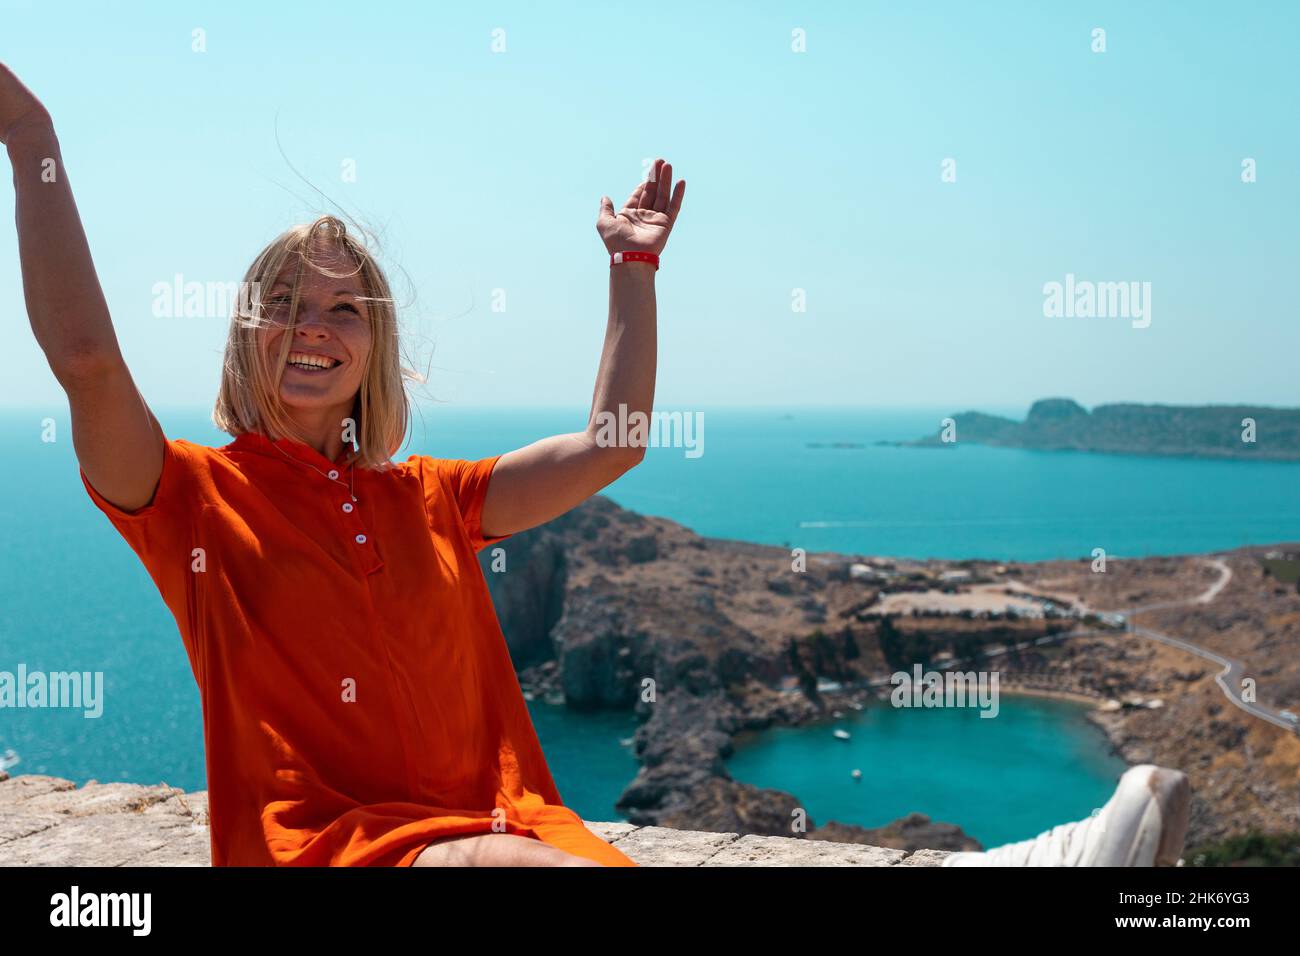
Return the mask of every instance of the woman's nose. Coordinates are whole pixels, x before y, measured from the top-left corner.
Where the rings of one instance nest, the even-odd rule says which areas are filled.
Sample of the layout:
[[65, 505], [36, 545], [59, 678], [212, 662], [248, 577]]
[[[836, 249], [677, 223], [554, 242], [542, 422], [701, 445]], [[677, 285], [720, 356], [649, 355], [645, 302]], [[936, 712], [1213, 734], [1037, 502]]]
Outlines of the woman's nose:
[[319, 316], [305, 311], [301, 317], [294, 331], [296, 336], [314, 340], [327, 339], [331, 334], [329, 329]]

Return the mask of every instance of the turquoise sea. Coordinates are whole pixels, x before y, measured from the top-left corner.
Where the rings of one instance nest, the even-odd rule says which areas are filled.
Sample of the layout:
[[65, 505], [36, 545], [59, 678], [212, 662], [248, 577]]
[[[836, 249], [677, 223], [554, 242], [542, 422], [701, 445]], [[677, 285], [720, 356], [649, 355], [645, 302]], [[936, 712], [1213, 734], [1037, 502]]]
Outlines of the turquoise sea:
[[[924, 557], [1030, 559], [1083, 556], [1102, 546], [1113, 557], [1192, 552], [1300, 538], [1300, 464], [1210, 461], [986, 449], [905, 449], [872, 444], [932, 433], [948, 410], [704, 410], [703, 455], [690, 458], [682, 448], [658, 448], [606, 493], [626, 508], [672, 518], [704, 534], [823, 551]], [[85, 495], [77, 475], [66, 409], [0, 411], [0, 669], [103, 671], [108, 702], [99, 720], [59, 711], [0, 710], [0, 753], [11, 747], [22, 758], [12, 773], [48, 773], [76, 780], [163, 781], [192, 790], [205, 787], [199, 698], [173, 621], [135, 557]], [[956, 823], [985, 842], [1031, 836], [1044, 826], [1083, 816], [1109, 792], [1120, 768], [1076, 707], [1049, 701], [1007, 698], [998, 720], [958, 711], [870, 711], [858, 716], [849, 745], [816, 728], [771, 732], [740, 747], [731, 765], [736, 778], [797, 793], [815, 819], [877, 825], [913, 809]], [[636, 728], [631, 715], [580, 715], [535, 703], [535, 722], [564, 800], [587, 818], [614, 819], [613, 802], [636, 770], [635, 759], [620, 742]], [[410, 450], [450, 457], [480, 457], [584, 426], [585, 410], [474, 410], [425, 406]], [[210, 444], [229, 441], [210, 426], [204, 411], [158, 411], [167, 434]], [[42, 442], [43, 419], [55, 421], [55, 442]], [[848, 762], [863, 769], [863, 782], [851, 787]]]
[[[1001, 697], [997, 718], [983, 718], [972, 708], [896, 709], [881, 701], [828, 724], [776, 729], [739, 737], [727, 767], [736, 779], [793, 793], [816, 825], [832, 820], [879, 827], [914, 811], [938, 821], [956, 823], [986, 847], [1029, 837], [1062, 822], [1084, 818], [1108, 800], [1126, 764], [1110, 753], [1101, 732], [1082, 718], [1087, 705], [1007, 694]], [[850, 739], [835, 738], [831, 729], [847, 730]], [[862, 771], [861, 779], [852, 778], [854, 768]]]

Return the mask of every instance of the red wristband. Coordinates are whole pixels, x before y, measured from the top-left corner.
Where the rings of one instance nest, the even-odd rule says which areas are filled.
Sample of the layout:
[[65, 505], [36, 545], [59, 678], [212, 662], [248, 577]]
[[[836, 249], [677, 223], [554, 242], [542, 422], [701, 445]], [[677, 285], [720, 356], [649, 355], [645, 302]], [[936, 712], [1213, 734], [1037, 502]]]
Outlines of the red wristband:
[[657, 272], [659, 265], [659, 256], [652, 253], [641, 251], [624, 251], [620, 252], [612, 253], [610, 262], [611, 268], [615, 265], [624, 262], [647, 262], [653, 264]]

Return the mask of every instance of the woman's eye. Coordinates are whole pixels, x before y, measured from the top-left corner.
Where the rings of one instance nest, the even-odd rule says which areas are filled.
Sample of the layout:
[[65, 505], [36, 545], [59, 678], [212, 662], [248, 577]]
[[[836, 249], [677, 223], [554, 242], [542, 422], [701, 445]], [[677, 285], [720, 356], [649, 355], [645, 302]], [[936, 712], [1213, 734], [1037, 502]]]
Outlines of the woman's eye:
[[359, 315], [359, 311], [352, 305], [348, 303], [341, 303], [335, 307], [333, 311], [337, 311], [343, 309], [350, 311], [354, 314]]

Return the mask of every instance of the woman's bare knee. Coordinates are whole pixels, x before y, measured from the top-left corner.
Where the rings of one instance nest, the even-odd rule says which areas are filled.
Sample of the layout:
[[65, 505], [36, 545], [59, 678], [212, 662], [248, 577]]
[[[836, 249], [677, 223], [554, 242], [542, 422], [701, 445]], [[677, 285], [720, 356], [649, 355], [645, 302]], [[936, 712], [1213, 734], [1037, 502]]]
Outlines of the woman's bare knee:
[[488, 833], [444, 837], [431, 842], [413, 861], [413, 866], [599, 866], [602, 865], [548, 845], [536, 839], [515, 834]]

